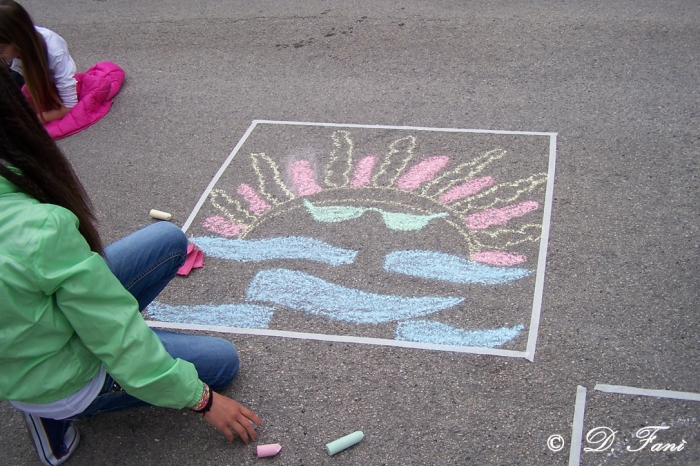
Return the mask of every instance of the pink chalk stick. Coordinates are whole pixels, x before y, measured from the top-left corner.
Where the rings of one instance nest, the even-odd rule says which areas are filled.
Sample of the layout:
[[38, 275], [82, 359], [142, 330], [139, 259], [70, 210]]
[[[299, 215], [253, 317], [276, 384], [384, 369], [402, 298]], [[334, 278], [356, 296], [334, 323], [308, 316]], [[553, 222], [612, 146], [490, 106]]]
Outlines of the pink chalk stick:
[[400, 190], [410, 191], [416, 188], [426, 181], [432, 180], [439, 171], [446, 166], [449, 161], [449, 157], [445, 156], [435, 156], [422, 161], [413, 167], [404, 175], [398, 180], [397, 185]]
[[253, 188], [246, 184], [240, 184], [237, 190], [237, 193], [244, 197], [245, 200], [249, 203], [249, 207], [253, 214], [257, 216], [261, 215], [264, 212], [272, 208], [270, 204], [260, 197], [258, 194]]
[[274, 456], [278, 454], [281, 450], [281, 445], [277, 444], [268, 444], [266, 445], [261, 445], [257, 446], [257, 455], [259, 458], [266, 457]]
[[368, 155], [360, 160], [357, 165], [351, 183], [351, 188], [357, 188], [366, 186], [370, 183], [372, 171], [378, 159], [376, 156]]
[[297, 189], [298, 195], [303, 196], [311, 195], [323, 190], [316, 182], [314, 178], [314, 171], [309, 161], [307, 160], [298, 160], [292, 164], [291, 170], [294, 184]]
[[488, 176], [471, 180], [463, 184], [454, 187], [447, 191], [439, 198], [439, 202], [443, 204], [448, 204], [457, 200], [462, 199], [477, 193], [483, 189], [494, 184], [496, 182], [492, 177]]
[[512, 218], [522, 216], [534, 210], [538, 210], [539, 203], [535, 201], [526, 201], [521, 203], [501, 208], [488, 209], [471, 215], [465, 218], [466, 226], [471, 229], [484, 229], [494, 225], [502, 225]]

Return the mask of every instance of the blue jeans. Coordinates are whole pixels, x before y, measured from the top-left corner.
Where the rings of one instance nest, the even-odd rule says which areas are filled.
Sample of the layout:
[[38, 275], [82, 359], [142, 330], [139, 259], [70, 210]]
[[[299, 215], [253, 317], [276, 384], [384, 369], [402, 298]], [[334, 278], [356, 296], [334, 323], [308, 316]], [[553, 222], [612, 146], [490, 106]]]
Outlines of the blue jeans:
[[[162, 290], [172, 279], [186, 259], [187, 239], [183, 232], [169, 222], [156, 222], [106, 247], [104, 251], [105, 258], [111, 270], [124, 286], [138, 301], [140, 310], [144, 309]], [[212, 390], [219, 391], [227, 387], [238, 372], [240, 363], [236, 349], [230, 342], [217, 338], [205, 336], [184, 334], [153, 329], [168, 353], [173, 357], [188, 361], [195, 365], [200, 379], [209, 385]], [[103, 388], [90, 406], [75, 418], [87, 417], [98, 413], [115, 411], [151, 405], [126, 393], [114, 381], [111, 376], [107, 375]]]

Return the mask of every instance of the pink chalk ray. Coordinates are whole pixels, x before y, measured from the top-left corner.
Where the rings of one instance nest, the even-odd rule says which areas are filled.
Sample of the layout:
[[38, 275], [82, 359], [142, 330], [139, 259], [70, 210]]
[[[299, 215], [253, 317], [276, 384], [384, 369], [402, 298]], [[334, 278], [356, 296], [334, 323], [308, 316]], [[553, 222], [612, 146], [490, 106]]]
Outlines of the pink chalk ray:
[[497, 266], [510, 266], [525, 262], [527, 260], [526, 256], [499, 251], [481, 251], [471, 255], [470, 259], [476, 262], [484, 263]]
[[501, 225], [513, 218], [522, 216], [539, 208], [539, 203], [535, 201], [526, 201], [517, 204], [501, 208], [494, 208], [475, 213], [465, 218], [465, 222], [468, 228], [473, 230], [484, 229], [494, 225]]
[[446, 166], [449, 161], [449, 157], [445, 156], [434, 156], [426, 159], [413, 166], [407, 173], [400, 177], [397, 183], [397, 187], [402, 190], [409, 191], [415, 189], [423, 183], [432, 180], [439, 171]]
[[272, 208], [270, 204], [260, 197], [256, 191], [250, 186], [246, 184], [242, 184], [237, 188], [237, 193], [242, 196], [248, 202], [250, 210], [254, 215], [258, 216], [268, 210]]
[[208, 217], [203, 223], [203, 226], [208, 230], [226, 237], [236, 237], [243, 233], [247, 227], [232, 221], [227, 220], [220, 216]]
[[360, 160], [356, 166], [350, 186], [353, 188], [357, 188], [369, 185], [372, 172], [378, 160], [378, 157], [372, 155], [368, 155]]
[[294, 186], [296, 187], [298, 195], [305, 196], [315, 194], [322, 191], [322, 189], [317, 183], [314, 178], [314, 171], [309, 161], [307, 160], [298, 160], [292, 163], [291, 169]]
[[494, 184], [495, 180], [491, 176], [487, 176], [468, 181], [452, 188], [440, 196], [439, 201], [442, 204], [448, 204], [473, 195]]

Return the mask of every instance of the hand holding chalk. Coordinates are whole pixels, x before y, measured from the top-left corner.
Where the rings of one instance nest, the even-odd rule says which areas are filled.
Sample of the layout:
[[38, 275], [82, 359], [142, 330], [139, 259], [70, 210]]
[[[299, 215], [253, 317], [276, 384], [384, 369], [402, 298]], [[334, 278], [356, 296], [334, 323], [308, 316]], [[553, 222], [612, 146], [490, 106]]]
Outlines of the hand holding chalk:
[[355, 431], [353, 433], [336, 440], [325, 445], [327, 452], [331, 456], [356, 444], [362, 440], [364, 436], [362, 431]]
[[151, 209], [149, 213], [149, 217], [156, 219], [169, 221], [172, 217], [173, 216], [169, 213], [161, 211], [155, 209]]
[[251, 421], [259, 426], [263, 424], [257, 415], [230, 398], [212, 391], [213, 400], [211, 409], [204, 414], [204, 419], [212, 425], [223, 434], [227, 438], [229, 442], [233, 442], [234, 438], [232, 429], [246, 445], [251, 440], [255, 441], [258, 437]]

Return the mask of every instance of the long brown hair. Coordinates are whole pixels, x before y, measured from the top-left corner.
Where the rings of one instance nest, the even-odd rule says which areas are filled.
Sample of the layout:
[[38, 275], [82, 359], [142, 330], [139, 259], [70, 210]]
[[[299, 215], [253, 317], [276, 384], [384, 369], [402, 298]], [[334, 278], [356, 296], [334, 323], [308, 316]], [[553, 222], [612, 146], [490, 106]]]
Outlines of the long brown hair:
[[0, 0], [0, 44], [11, 44], [15, 46], [19, 54], [19, 58], [22, 63], [22, 70], [29, 93], [32, 98], [37, 113], [61, 108], [62, 104], [50, 73], [48, 65], [47, 46], [41, 34], [35, 29], [33, 21], [27, 11], [19, 4], [12, 0]]
[[[0, 66], [0, 175], [13, 183], [21, 190], [43, 203], [53, 204], [66, 208], [76, 215], [79, 221], [79, 230], [88, 243], [92, 251], [102, 254], [103, 248], [100, 237], [95, 227], [95, 220], [90, 199], [68, 160], [46, 131], [37, 116], [4, 66]], [[14, 173], [9, 167], [20, 169], [21, 174]]]

